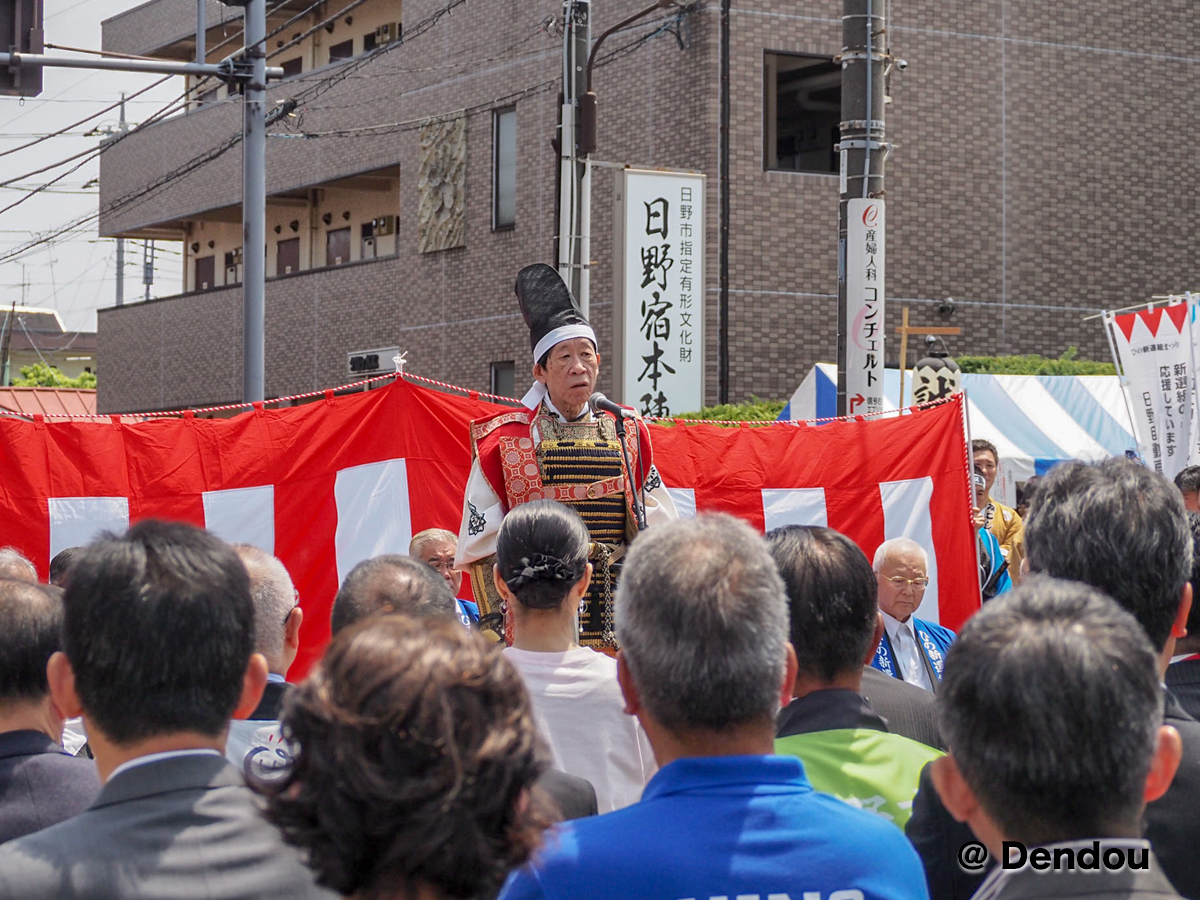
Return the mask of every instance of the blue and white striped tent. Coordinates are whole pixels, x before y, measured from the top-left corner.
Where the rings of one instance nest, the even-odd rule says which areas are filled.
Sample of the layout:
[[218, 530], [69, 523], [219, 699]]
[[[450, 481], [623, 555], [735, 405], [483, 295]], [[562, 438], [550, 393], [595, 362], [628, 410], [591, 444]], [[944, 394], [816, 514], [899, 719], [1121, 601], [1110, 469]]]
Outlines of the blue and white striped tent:
[[[1096, 461], [1136, 449], [1136, 440], [1117, 376], [1037, 376], [964, 374], [963, 381], [968, 400], [969, 425], [972, 438], [986, 438], [996, 445], [1001, 457], [1001, 473], [992, 494], [1011, 506], [1016, 501], [1016, 484], [1046, 471], [1057, 462], [1069, 459]], [[830, 418], [836, 415], [836, 365], [820, 363], [813, 367], [778, 418], [788, 420]], [[896, 409], [899, 392], [899, 369], [886, 369], [884, 374], [885, 408]], [[911, 384], [911, 369], [906, 378], [906, 398]]]

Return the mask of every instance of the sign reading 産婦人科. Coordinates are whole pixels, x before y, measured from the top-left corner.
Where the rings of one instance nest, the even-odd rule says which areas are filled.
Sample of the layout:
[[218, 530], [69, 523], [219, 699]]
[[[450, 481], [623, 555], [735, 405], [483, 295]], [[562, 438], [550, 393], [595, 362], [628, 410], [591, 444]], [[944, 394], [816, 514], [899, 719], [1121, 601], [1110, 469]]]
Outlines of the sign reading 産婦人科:
[[853, 415], [883, 410], [883, 390], [885, 315], [885, 203], [879, 199], [853, 199], [848, 201], [848, 225], [846, 249], [846, 300], [847, 304], [846, 377], [846, 413]]
[[691, 173], [624, 169], [618, 195], [618, 226], [622, 248], [617, 254], [621, 267], [616, 314], [618, 382], [621, 402], [646, 415], [669, 416], [703, 407], [704, 367], [703, 336], [704, 314], [704, 175]]

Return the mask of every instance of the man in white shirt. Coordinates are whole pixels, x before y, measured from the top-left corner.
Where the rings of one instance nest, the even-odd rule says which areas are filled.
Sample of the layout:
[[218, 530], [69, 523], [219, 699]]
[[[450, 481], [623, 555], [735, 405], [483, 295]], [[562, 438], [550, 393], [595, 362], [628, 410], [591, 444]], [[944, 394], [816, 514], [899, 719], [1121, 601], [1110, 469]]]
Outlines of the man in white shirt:
[[935, 693], [941, 677], [945, 653], [954, 639], [954, 633], [937, 624], [916, 618], [914, 614], [920, 606], [929, 583], [927, 574], [928, 560], [925, 549], [911, 539], [895, 538], [880, 545], [875, 554], [873, 568], [876, 574], [879, 609], [884, 621], [885, 631], [871, 665], [888, 675]]
[[3, 900], [199, 896], [214, 900], [332, 897], [315, 886], [311, 872], [260, 814], [256, 799], [223, 755], [230, 716], [250, 713], [259, 703], [267, 677], [267, 661], [254, 650], [254, 612], [247, 572], [231, 548], [212, 535], [184, 524], [142, 521], [121, 537], [106, 534], [87, 547], [74, 565], [64, 603], [63, 650], [52, 655], [46, 671], [53, 701], [66, 716], [82, 715], [103, 787], [94, 804], [77, 817], [0, 847], [0, 896]]

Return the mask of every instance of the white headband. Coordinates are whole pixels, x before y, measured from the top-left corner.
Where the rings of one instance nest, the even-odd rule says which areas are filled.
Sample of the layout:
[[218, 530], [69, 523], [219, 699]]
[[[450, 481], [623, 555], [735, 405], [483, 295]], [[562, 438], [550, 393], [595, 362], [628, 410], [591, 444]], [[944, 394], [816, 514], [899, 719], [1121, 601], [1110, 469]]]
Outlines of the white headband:
[[[585, 323], [579, 323], [559, 327], [550, 331], [538, 342], [533, 351], [533, 357], [535, 364], [557, 344], [563, 341], [581, 337], [589, 338], [595, 346], [599, 346], [592, 326]], [[521, 400], [522, 406], [535, 411], [548, 393], [546, 385], [536, 380]]]

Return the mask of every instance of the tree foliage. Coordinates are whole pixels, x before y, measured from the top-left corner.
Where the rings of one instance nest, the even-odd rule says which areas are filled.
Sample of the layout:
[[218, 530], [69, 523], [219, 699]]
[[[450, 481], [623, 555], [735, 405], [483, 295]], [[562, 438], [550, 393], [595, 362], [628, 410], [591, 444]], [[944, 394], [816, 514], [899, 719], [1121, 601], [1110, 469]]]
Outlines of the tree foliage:
[[57, 368], [40, 362], [20, 368], [20, 377], [12, 381], [12, 386], [62, 388], [77, 389], [95, 389], [97, 382], [95, 374], [86, 371], [76, 378], [70, 378], [65, 375]]
[[723, 404], [705, 407], [698, 411], [679, 415], [672, 417], [687, 420], [754, 421], [769, 421], [777, 419], [786, 404], [786, 400], [764, 400], [753, 395], [749, 401], [736, 404]]

